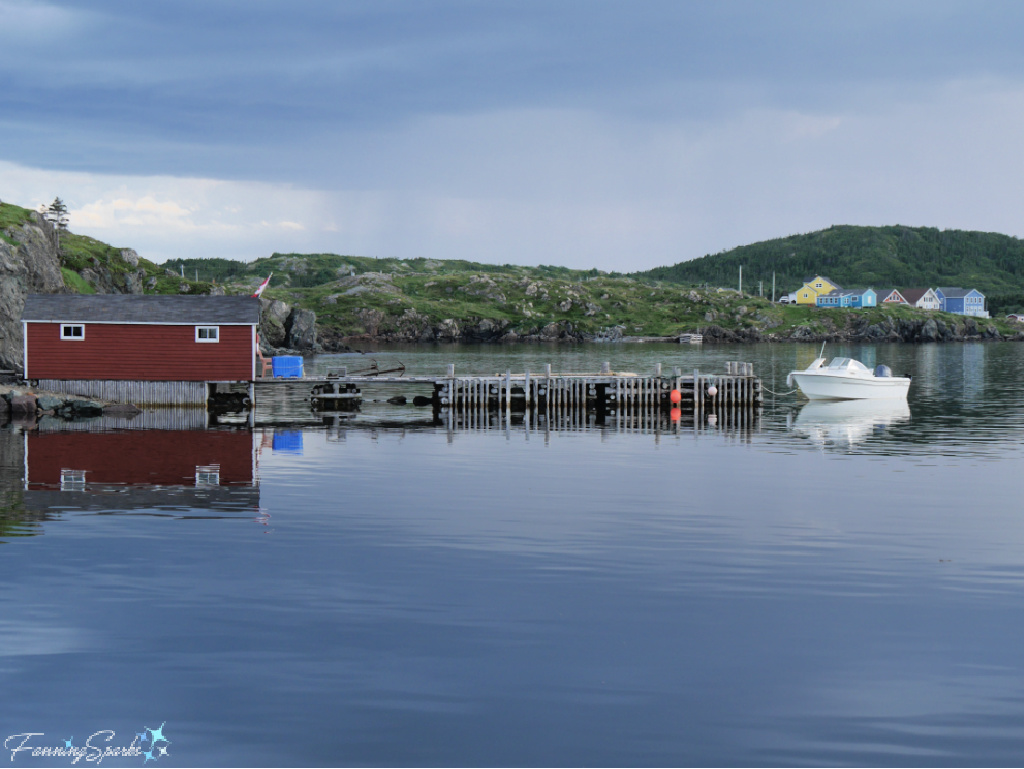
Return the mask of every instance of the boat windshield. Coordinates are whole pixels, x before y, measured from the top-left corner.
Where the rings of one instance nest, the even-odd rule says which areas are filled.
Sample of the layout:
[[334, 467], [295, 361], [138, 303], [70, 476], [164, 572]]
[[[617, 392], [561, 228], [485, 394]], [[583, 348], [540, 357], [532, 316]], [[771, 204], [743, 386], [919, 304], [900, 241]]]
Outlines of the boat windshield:
[[862, 362], [846, 357], [832, 359], [827, 369], [834, 370], [845, 370], [854, 373], [870, 373], [870, 371]]

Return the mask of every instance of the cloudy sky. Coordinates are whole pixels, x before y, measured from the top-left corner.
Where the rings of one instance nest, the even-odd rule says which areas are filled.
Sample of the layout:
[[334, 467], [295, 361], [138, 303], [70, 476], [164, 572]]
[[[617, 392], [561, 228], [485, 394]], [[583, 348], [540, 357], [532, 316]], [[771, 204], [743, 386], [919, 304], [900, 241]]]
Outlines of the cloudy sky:
[[0, 0], [0, 199], [33, 208], [59, 195], [69, 204], [72, 229], [153, 258], [224, 256], [247, 261], [276, 251], [467, 259], [627, 271], [668, 264], [750, 242], [840, 224], [897, 224], [1024, 233], [1024, 4], [1012, 2], [728, 2], [558, 0], [270, 1]]

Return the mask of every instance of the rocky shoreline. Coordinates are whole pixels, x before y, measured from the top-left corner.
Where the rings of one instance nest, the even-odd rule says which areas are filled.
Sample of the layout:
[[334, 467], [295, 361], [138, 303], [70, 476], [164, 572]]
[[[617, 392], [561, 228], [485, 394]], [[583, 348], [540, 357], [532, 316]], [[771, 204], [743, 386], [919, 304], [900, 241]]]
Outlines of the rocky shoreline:
[[[932, 317], [912, 320], [890, 318], [874, 323], [851, 313], [842, 327], [824, 317], [817, 328], [801, 325], [788, 330], [755, 327], [733, 330], [714, 324], [698, 327], [693, 331], [703, 335], [704, 343], [717, 344], [847, 342], [882, 342], [927, 343], [976, 341], [1024, 341], [1024, 329], [1012, 335], [1001, 334], [992, 323], [970, 317], [955, 319]], [[378, 333], [344, 337], [328, 329], [318, 330], [318, 349], [327, 352], [352, 352], [354, 345], [378, 343], [543, 343], [630, 342], [619, 327], [597, 334], [586, 333], [574, 328], [571, 322], [564, 321], [531, 328], [525, 333], [515, 330], [508, 321], [484, 319], [466, 323], [448, 319], [434, 326], [423, 316], [408, 312], [395, 323], [378, 324]]]
[[111, 403], [74, 395], [68, 395], [39, 390], [25, 386], [7, 385], [0, 385], [0, 418], [38, 419], [44, 417], [51, 417], [69, 421], [76, 421], [105, 415], [111, 416], [132, 417], [142, 412], [131, 404]]

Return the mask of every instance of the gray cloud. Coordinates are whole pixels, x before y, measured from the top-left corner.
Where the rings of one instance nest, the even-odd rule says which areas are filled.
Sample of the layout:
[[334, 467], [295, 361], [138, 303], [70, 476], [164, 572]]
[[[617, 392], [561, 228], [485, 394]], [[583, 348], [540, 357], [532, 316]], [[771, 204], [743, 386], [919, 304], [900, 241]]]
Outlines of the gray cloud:
[[[325, 250], [379, 254], [454, 256], [500, 261], [557, 262], [626, 270], [687, 258], [747, 241], [840, 222], [928, 224], [1014, 230], [1000, 194], [1016, 191], [1013, 173], [1024, 53], [1019, 44], [1024, 8], [1012, 3], [777, 2], [649, 3], [529, 2], [50, 3], [0, 0], [0, 159], [57, 184], [79, 210], [130, 211], [144, 198], [157, 201], [147, 218], [92, 218], [98, 238], [120, 225], [119, 243], [150, 238], [162, 251], [259, 256], [274, 250]], [[0, 199], [35, 187], [21, 172], [0, 177]], [[245, 201], [241, 213], [217, 219], [233, 205], [226, 195]], [[279, 230], [260, 222], [300, 222], [303, 227]], [[158, 213], [190, 211], [165, 220]]]

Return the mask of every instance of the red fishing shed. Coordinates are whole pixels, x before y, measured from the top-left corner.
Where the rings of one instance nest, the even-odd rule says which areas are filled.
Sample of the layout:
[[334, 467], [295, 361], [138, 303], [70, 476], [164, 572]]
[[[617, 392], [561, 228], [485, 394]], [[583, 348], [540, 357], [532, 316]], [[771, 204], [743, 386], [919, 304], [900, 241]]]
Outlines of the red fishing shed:
[[142, 405], [205, 405], [212, 384], [255, 380], [256, 332], [259, 316], [259, 299], [247, 296], [81, 295], [49, 294], [27, 296], [22, 318], [24, 342], [24, 377], [43, 389]]

